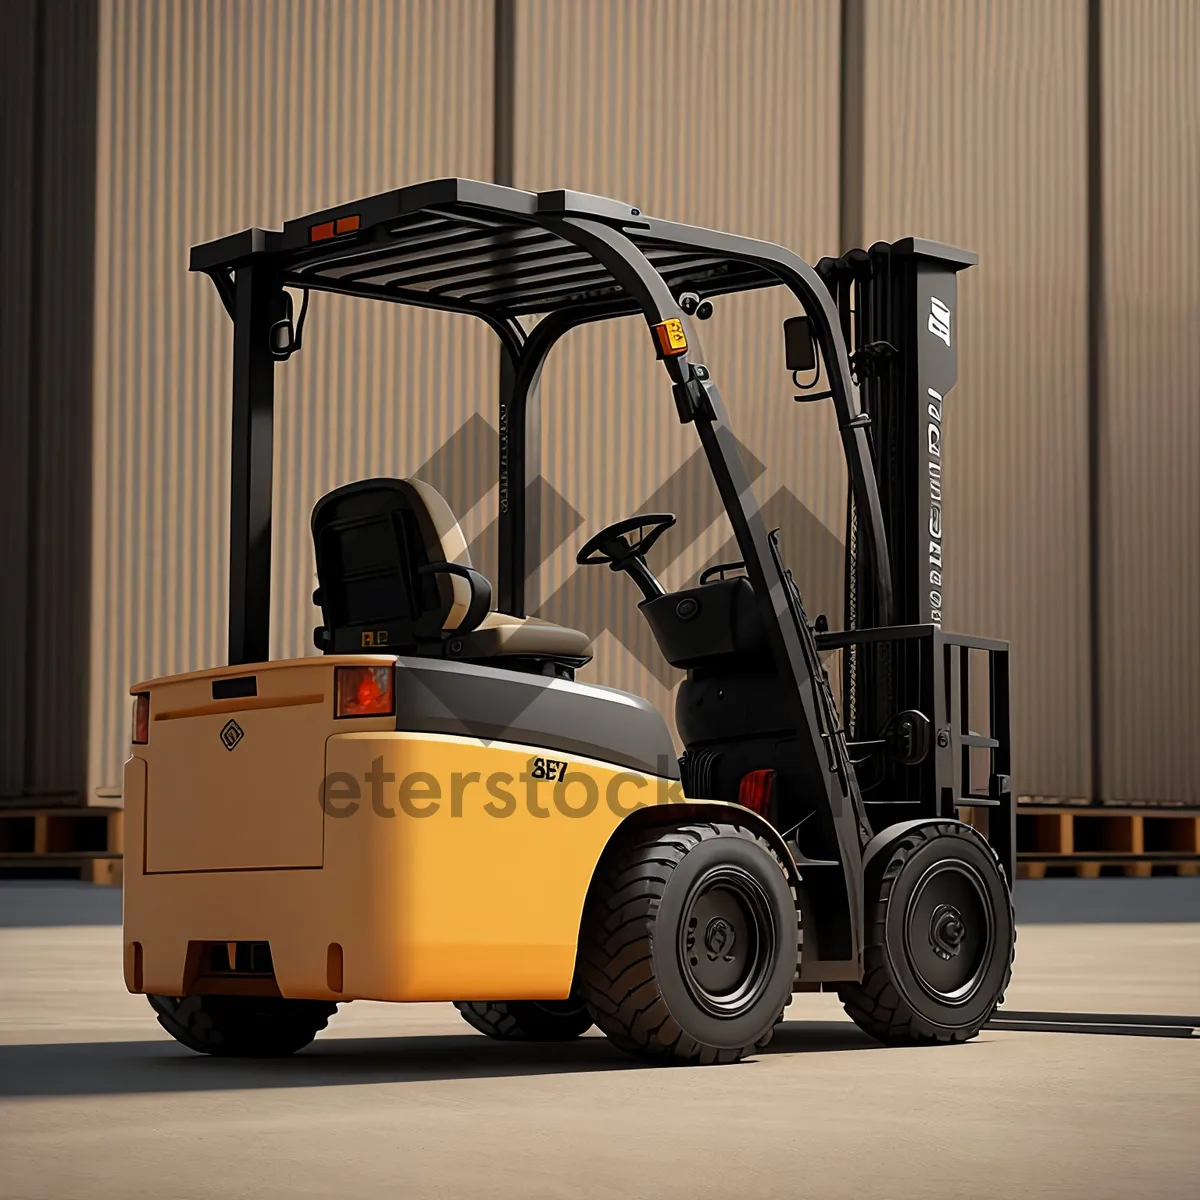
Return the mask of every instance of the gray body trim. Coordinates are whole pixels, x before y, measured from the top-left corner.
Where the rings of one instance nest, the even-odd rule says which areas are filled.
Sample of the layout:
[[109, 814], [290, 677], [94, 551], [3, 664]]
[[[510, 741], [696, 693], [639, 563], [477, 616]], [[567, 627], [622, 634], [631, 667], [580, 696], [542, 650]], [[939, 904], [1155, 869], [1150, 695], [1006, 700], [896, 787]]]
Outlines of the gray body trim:
[[440, 733], [519, 743], [565, 754], [591, 757], [619, 767], [678, 780], [678, 760], [665, 720], [659, 711], [644, 699], [618, 690], [478, 664], [405, 657], [396, 659], [396, 729], [409, 732]]

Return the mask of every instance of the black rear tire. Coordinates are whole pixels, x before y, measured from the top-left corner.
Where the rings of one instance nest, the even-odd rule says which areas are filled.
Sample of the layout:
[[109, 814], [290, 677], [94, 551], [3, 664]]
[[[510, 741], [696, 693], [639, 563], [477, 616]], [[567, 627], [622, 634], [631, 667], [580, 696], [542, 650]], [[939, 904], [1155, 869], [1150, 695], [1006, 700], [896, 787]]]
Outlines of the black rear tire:
[[578, 968], [579, 987], [596, 1023], [615, 1045], [634, 1056], [665, 1064], [729, 1063], [766, 1046], [790, 998], [799, 955], [799, 910], [782, 862], [767, 843], [742, 826], [722, 823], [650, 826], [634, 830], [607, 852], [599, 867], [585, 907]]
[[869, 873], [863, 981], [838, 988], [844, 1009], [863, 1030], [881, 1042], [900, 1045], [962, 1043], [976, 1036], [1002, 1001], [1011, 976], [1015, 947], [1015, 924], [1010, 891], [995, 851], [975, 830], [959, 822], [932, 822], [909, 831], [884, 853], [883, 867]]
[[279, 1057], [291, 1055], [311, 1043], [337, 1009], [337, 1003], [269, 997], [204, 995], [177, 998], [149, 994], [148, 1000], [156, 1012], [159, 1023], [177, 1041], [195, 1052], [216, 1056], [237, 1057]]
[[576, 1000], [554, 1001], [525, 1001], [458, 1001], [454, 1004], [468, 1024], [481, 1033], [499, 1040], [519, 1040], [549, 1042], [573, 1040], [589, 1030], [594, 1022], [585, 1004]]

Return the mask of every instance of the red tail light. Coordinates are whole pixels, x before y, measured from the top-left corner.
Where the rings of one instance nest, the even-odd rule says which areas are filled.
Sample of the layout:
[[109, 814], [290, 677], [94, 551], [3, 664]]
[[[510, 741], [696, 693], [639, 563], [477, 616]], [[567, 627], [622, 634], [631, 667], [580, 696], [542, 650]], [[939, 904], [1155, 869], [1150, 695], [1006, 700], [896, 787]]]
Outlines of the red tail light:
[[137, 693], [134, 698], [134, 705], [132, 739], [133, 744], [138, 745], [148, 743], [150, 698], [149, 693]]
[[394, 714], [394, 673], [391, 665], [336, 668], [336, 694], [335, 717], [349, 717], [385, 716]]
[[767, 816], [773, 792], [776, 772], [771, 769], [760, 769], [748, 773], [742, 777], [739, 787], [738, 800], [739, 804], [763, 816]]

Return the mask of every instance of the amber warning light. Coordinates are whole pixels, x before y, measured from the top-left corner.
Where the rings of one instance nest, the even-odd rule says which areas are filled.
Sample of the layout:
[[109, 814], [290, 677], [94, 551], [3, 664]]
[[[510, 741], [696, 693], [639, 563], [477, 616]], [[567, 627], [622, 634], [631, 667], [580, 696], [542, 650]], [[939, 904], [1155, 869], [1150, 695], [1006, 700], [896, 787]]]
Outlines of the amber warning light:
[[357, 213], [314, 225], [310, 227], [310, 243], [329, 239], [349, 233], [357, 232], [360, 227], [360, 217]]
[[394, 713], [394, 674], [392, 666], [337, 667], [335, 714], [337, 718], [354, 717], [386, 716]]
[[672, 318], [652, 326], [652, 331], [655, 337], [659, 358], [672, 357], [687, 353], [688, 345], [682, 321], [676, 318]]

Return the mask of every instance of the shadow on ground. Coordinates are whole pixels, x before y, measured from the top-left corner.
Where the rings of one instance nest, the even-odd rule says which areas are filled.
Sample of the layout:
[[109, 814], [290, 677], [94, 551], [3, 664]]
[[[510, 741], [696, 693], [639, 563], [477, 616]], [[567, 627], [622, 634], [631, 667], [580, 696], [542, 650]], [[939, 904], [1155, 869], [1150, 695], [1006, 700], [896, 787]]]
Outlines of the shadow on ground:
[[[317, 1087], [650, 1069], [616, 1050], [603, 1037], [585, 1037], [571, 1043], [549, 1044], [502, 1043], [469, 1033], [460, 1035], [425, 1035], [400, 1038], [327, 1038], [290, 1059], [234, 1060], [199, 1056], [167, 1040], [0, 1046], [0, 1098]], [[784, 1022], [765, 1054], [787, 1054], [872, 1049], [878, 1045], [847, 1022]], [[754, 1059], [726, 1069], [753, 1069]]]
[[[1200, 923], [1200, 878], [1159, 877], [1147, 879], [1110, 878], [1090, 880], [1069, 879], [1019, 880], [1014, 899], [1019, 924], [1169, 923], [1176, 922]], [[0, 881], [0, 928], [66, 926], [120, 925], [121, 919], [121, 889], [61, 881]]]
[[1200, 923], [1200, 877], [1158, 877], [1143, 879], [1114, 877], [1095, 879], [1062, 878], [1018, 881], [1014, 895], [1014, 903], [1018, 924], [1113, 924], [1136, 923]]
[[120, 888], [70, 881], [0, 881], [0, 928], [28, 928], [62, 926], [112, 926], [122, 924], [122, 893]]

